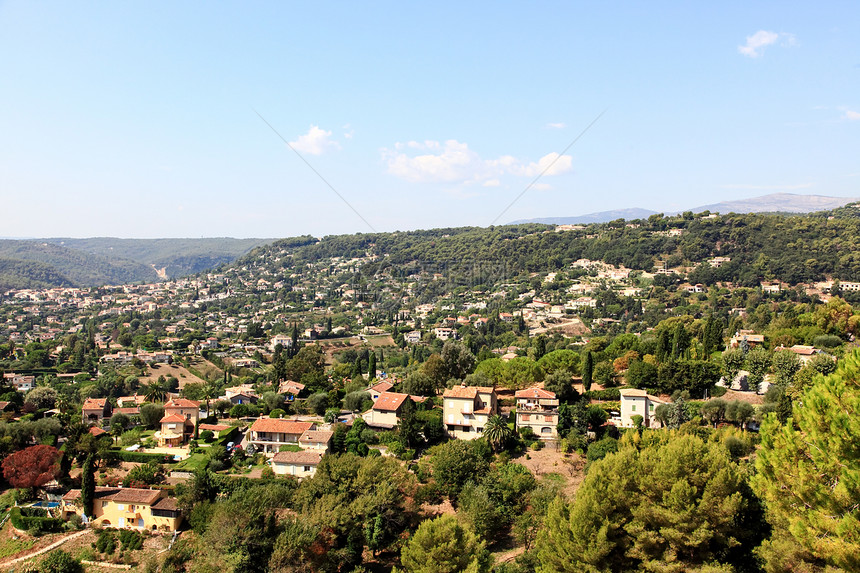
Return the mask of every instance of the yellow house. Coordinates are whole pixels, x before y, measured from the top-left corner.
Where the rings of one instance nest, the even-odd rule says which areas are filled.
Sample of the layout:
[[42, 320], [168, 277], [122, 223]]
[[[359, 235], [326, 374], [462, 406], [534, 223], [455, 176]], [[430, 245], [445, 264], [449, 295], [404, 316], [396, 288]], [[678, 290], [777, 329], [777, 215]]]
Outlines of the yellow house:
[[[133, 488], [103, 487], [96, 487], [91, 522], [97, 525], [105, 527], [144, 529], [154, 531], [171, 532], [177, 529], [181, 523], [182, 517], [174, 498], [169, 498], [165, 491]], [[63, 518], [67, 518], [74, 514], [83, 515], [83, 508], [79, 505], [80, 489], [73, 489], [63, 496], [61, 505]]]
[[545, 440], [558, 438], [557, 430], [559, 411], [559, 401], [554, 393], [540, 388], [530, 388], [515, 392], [516, 404], [516, 427], [520, 429], [530, 427], [537, 437]]
[[496, 393], [492, 387], [469, 387], [462, 385], [446, 390], [443, 395], [443, 425], [449, 437], [469, 440], [481, 437], [485, 425], [490, 416], [497, 413], [498, 409]]

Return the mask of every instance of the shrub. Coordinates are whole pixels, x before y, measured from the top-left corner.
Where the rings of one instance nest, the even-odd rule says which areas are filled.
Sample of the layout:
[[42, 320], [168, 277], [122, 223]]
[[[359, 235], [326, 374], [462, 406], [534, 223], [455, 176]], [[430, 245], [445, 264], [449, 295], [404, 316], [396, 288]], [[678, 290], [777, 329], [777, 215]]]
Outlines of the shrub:
[[60, 549], [58, 549], [48, 553], [41, 561], [38, 569], [39, 573], [82, 573], [84, 570], [80, 562], [72, 557], [69, 553]]
[[204, 430], [204, 431], [200, 433], [200, 439], [201, 439], [206, 443], [210, 443], [213, 441], [214, 437], [214, 432], [211, 430]]

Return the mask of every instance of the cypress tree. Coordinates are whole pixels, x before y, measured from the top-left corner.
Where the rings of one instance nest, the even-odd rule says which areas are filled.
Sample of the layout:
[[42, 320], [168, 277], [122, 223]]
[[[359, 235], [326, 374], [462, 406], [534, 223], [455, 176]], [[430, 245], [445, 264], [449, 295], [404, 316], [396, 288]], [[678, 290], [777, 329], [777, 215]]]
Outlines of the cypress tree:
[[375, 379], [376, 375], [376, 356], [374, 352], [370, 352], [369, 356], [368, 365], [368, 372], [369, 380]]
[[592, 382], [593, 372], [593, 356], [591, 352], [587, 350], [585, 357], [582, 373], [582, 378], [584, 389], [586, 392], [590, 390]]
[[89, 517], [93, 517], [93, 511], [95, 487], [95, 466], [93, 453], [87, 456], [83, 466], [81, 480], [81, 498], [84, 514]]

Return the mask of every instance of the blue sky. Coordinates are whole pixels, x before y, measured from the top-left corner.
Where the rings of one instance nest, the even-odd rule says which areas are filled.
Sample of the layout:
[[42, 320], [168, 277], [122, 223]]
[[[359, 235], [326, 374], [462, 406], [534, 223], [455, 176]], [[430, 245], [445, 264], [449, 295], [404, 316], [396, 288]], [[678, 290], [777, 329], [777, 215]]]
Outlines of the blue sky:
[[[4, 208], [3, 236], [280, 237], [470, 225], [634, 207], [668, 211], [777, 192], [860, 197], [860, 2], [745, 2], [471, 2], [90, 3], [13, 1], [0, 3], [0, 196]], [[362, 217], [358, 217], [255, 113], [262, 115]], [[563, 155], [558, 155], [604, 110], [600, 119]], [[538, 176], [537, 182], [499, 218], [503, 210]]]

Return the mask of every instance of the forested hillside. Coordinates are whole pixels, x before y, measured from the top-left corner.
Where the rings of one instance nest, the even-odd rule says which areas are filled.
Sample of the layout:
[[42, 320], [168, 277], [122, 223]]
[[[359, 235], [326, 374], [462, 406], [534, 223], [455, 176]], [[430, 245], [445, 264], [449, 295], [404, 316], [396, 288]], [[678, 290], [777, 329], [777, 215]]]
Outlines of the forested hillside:
[[[131, 283], [146, 280], [156, 280], [155, 272], [148, 266], [133, 261], [116, 259], [110, 260], [104, 257], [41, 241], [1, 240], [0, 245], [0, 257], [20, 262], [15, 267], [22, 273], [20, 280], [37, 280], [43, 282], [42, 286], [69, 286], [69, 283], [76, 286]], [[25, 273], [28, 267], [37, 273], [34, 277]], [[32, 266], [19, 264], [25, 262], [42, 263]]]
[[[415, 265], [443, 265], [449, 269], [467, 269], [469, 262], [501, 265], [508, 273], [557, 271], [582, 257], [651, 272], [657, 265], [669, 268], [686, 267], [692, 271], [690, 280], [708, 285], [720, 281], [729, 281], [742, 286], [755, 286], [762, 280], [781, 280], [791, 284], [821, 280], [828, 276], [845, 281], [860, 278], [860, 220], [845, 216], [857, 210], [847, 206], [831, 217], [829, 212], [810, 215], [732, 214], [710, 218], [707, 213], [696, 215], [689, 213], [672, 217], [654, 215], [645, 220], [626, 221], [622, 220], [559, 232], [548, 226], [535, 224], [481, 228], [440, 229], [425, 231], [329, 236], [317, 241], [309, 237], [285, 239], [253, 251], [239, 263], [259, 260], [266, 261], [275, 269], [331, 257], [351, 258], [371, 254], [381, 257], [377, 265], [365, 268], [372, 271], [387, 267], [404, 271]], [[732, 258], [717, 269], [706, 262], [716, 256]], [[293, 254], [291, 258], [279, 257], [286, 252]]]
[[267, 242], [267, 239], [239, 239], [224, 237], [192, 239], [187, 238], [139, 239], [124, 239], [99, 237], [82, 239], [68, 238], [53, 238], [46, 241], [89, 253], [102, 256], [111, 260], [129, 260], [148, 266], [153, 265], [158, 269], [164, 269], [167, 277], [174, 278], [200, 272], [230, 262], [243, 255], [253, 248]]
[[5, 291], [10, 289], [33, 288], [44, 288], [56, 286], [72, 286], [71, 281], [59, 274], [49, 265], [39, 262], [0, 258], [0, 291]]

